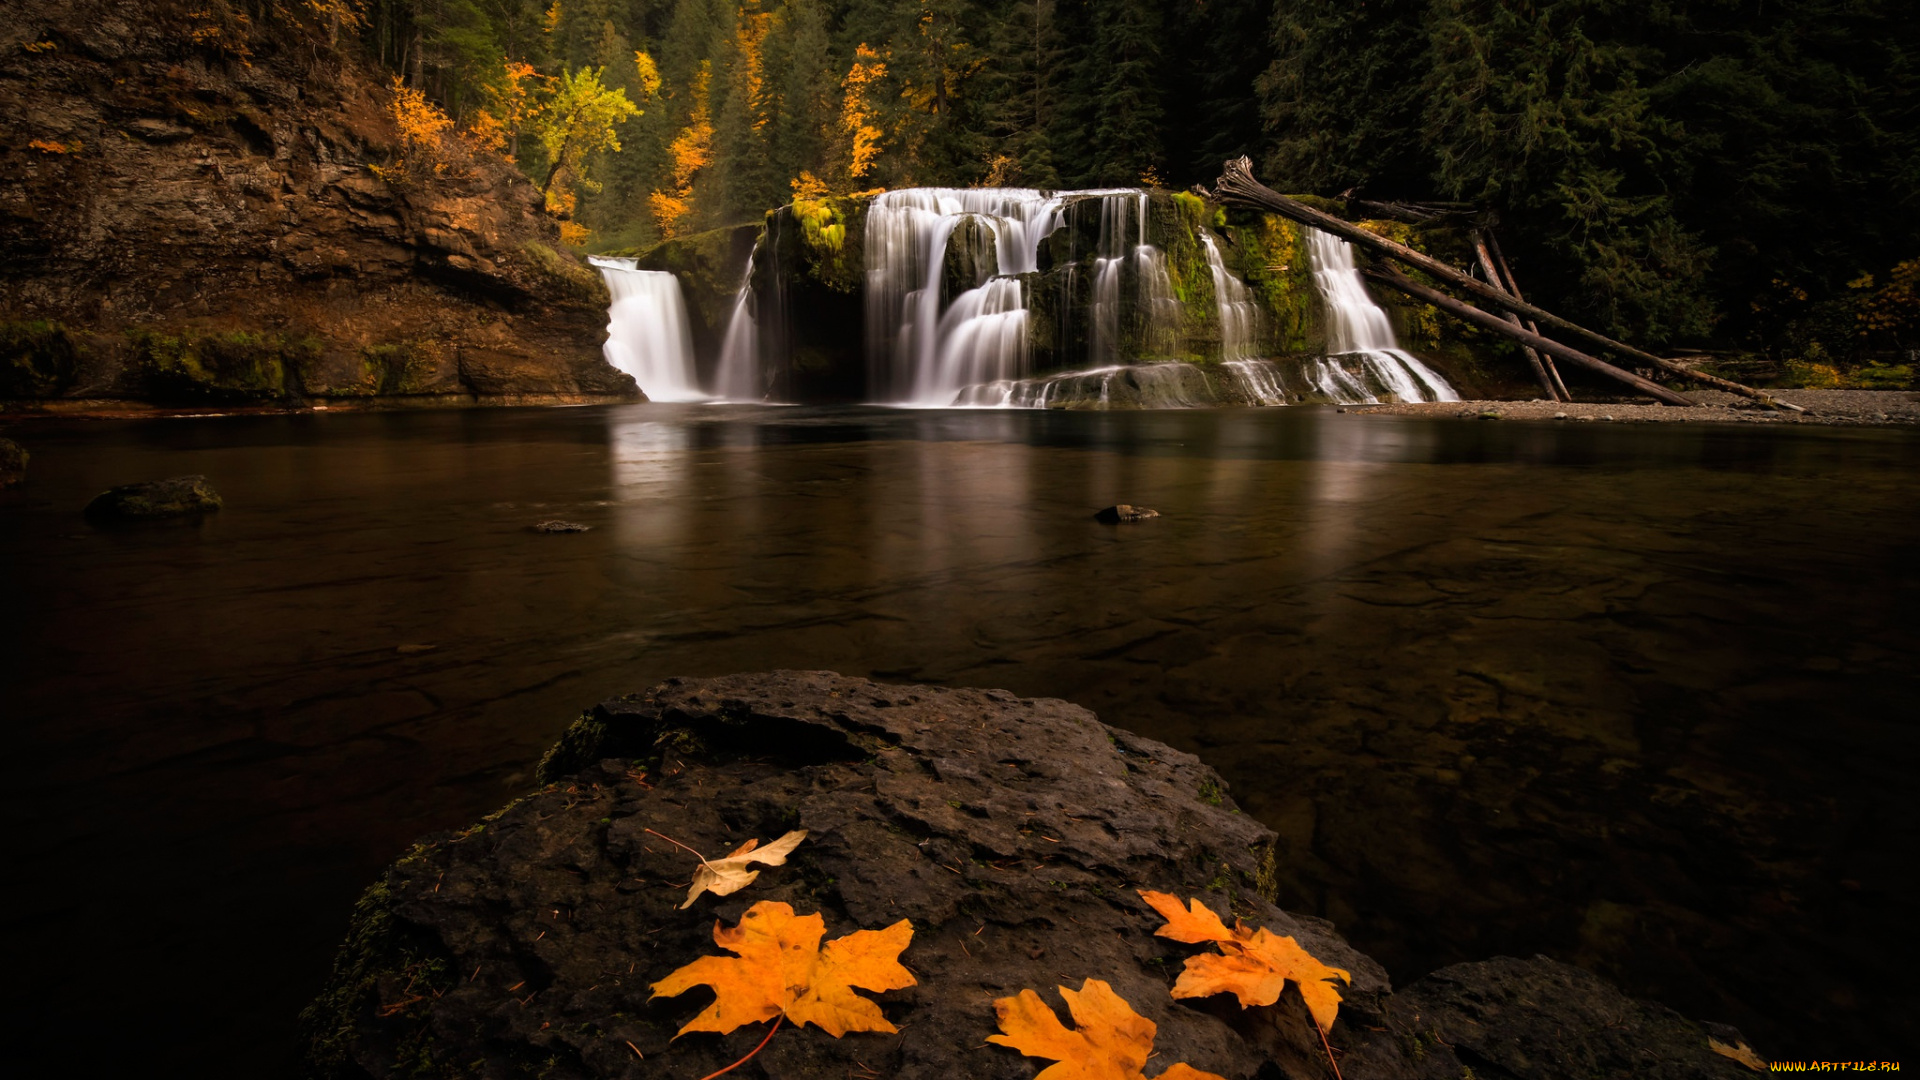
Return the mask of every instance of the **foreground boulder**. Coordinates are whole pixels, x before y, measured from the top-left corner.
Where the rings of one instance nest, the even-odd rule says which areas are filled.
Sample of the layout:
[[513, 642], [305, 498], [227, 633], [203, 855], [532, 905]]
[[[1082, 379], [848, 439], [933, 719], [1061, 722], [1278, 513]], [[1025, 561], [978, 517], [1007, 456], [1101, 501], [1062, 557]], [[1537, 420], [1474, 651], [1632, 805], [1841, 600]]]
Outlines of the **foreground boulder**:
[[156, 481], [117, 486], [95, 497], [86, 507], [85, 516], [95, 521], [128, 521], [197, 515], [219, 510], [223, 501], [202, 475], [190, 475]]
[[[900, 957], [919, 983], [875, 996], [897, 1034], [779, 1030], [740, 1075], [1030, 1078], [1047, 1063], [985, 1041], [997, 1030], [993, 1001], [1032, 988], [1064, 1016], [1056, 988], [1101, 979], [1156, 1026], [1153, 1074], [1178, 1061], [1231, 1078], [1329, 1076], [1326, 1053], [1292, 986], [1275, 1007], [1242, 1011], [1230, 996], [1176, 1003], [1168, 990], [1194, 949], [1153, 935], [1162, 923], [1135, 890], [1167, 891], [1294, 938], [1315, 957], [1353, 976], [1330, 1040], [1346, 1057], [1345, 1076], [1614, 1076], [1615, 1047], [1638, 1047], [1633, 1066], [1652, 1076], [1740, 1076], [1744, 1070], [1709, 1050], [1706, 1030], [1549, 961], [1463, 965], [1396, 996], [1379, 966], [1350, 947], [1326, 922], [1282, 912], [1262, 885], [1274, 834], [1237, 811], [1217, 774], [1191, 756], [1112, 727], [1070, 703], [978, 690], [888, 686], [818, 671], [670, 681], [597, 707], [572, 726], [540, 765], [545, 787], [464, 831], [424, 839], [363, 896], [327, 986], [303, 1016], [315, 1076], [704, 1077], [746, 1056], [768, 1032], [757, 1022], [725, 1034], [674, 1034], [712, 1000], [705, 988], [654, 1001], [649, 986], [715, 948], [715, 923], [732, 926], [759, 900], [823, 915], [827, 940], [912, 920], [912, 941]], [[809, 834], [783, 865], [764, 867], [742, 892], [685, 903], [698, 851], [711, 859], [798, 828]], [[1499, 1047], [1481, 1048], [1468, 1025], [1492, 1023]]]
[[29, 456], [26, 450], [17, 443], [8, 439], [0, 439], [0, 488], [13, 486], [24, 481], [26, 468]]

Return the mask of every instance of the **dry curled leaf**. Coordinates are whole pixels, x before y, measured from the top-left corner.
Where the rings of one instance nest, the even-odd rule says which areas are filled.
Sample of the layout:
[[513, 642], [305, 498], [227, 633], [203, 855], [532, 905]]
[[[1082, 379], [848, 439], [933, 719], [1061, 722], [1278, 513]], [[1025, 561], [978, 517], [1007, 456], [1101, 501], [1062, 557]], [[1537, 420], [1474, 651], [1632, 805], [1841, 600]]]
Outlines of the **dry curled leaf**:
[[710, 892], [717, 896], [725, 896], [738, 891], [757, 879], [759, 872], [746, 869], [753, 862], [769, 866], [784, 865], [787, 856], [808, 835], [804, 829], [789, 832], [764, 848], [759, 848], [757, 839], [750, 840], [727, 856], [713, 860], [703, 860], [694, 872], [688, 896], [681, 909], [689, 908], [703, 892]]
[[1742, 1041], [1737, 1041], [1731, 1044], [1709, 1037], [1709, 1049], [1713, 1052], [1736, 1062], [1752, 1070], [1759, 1072], [1769, 1072], [1768, 1063], [1757, 1055], [1749, 1045]]
[[1142, 890], [1139, 895], [1168, 921], [1156, 935], [1192, 944], [1213, 942], [1220, 951], [1189, 958], [1171, 993], [1174, 998], [1195, 998], [1233, 992], [1243, 1007], [1271, 1005], [1277, 1002], [1288, 979], [1294, 980], [1317, 1026], [1324, 1033], [1331, 1031], [1341, 999], [1334, 977], [1351, 982], [1349, 972], [1322, 964], [1303, 949], [1292, 937], [1275, 935], [1263, 928], [1250, 928], [1238, 921], [1230, 931], [1215, 913], [1196, 898], [1186, 907], [1173, 895]]
[[[1027, 1056], [1053, 1060], [1057, 1063], [1041, 1071], [1034, 1080], [1145, 1080], [1142, 1070], [1151, 1054], [1157, 1026], [1140, 1015], [1103, 980], [1086, 979], [1080, 991], [1058, 988], [1077, 1027], [1066, 1029], [1050, 1006], [1032, 989], [1023, 989], [1017, 996], [997, 999], [994, 1004], [1002, 1033], [990, 1036], [987, 1041], [1012, 1048]], [[1161, 1072], [1156, 1080], [1224, 1080], [1218, 1076], [1178, 1062]]]
[[795, 1024], [814, 1024], [837, 1038], [850, 1031], [896, 1032], [875, 1003], [853, 992], [857, 989], [880, 992], [916, 985], [916, 979], [896, 959], [911, 941], [913, 927], [907, 919], [879, 931], [859, 930], [820, 946], [825, 922], [818, 913], [798, 917], [787, 903], [763, 901], [751, 906], [734, 928], [715, 923], [714, 942], [736, 957], [706, 956], [684, 966], [653, 985], [654, 997], [674, 997], [697, 985], [711, 986], [717, 999], [677, 1032], [706, 1031], [724, 1034], [748, 1023], [770, 1020], [782, 1015]]

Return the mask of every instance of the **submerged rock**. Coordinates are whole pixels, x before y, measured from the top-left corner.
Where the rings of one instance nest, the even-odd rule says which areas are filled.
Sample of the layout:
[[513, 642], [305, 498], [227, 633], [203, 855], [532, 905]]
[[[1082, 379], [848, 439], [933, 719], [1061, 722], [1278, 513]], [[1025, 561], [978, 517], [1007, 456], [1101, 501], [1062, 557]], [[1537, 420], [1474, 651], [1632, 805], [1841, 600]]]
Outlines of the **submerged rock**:
[[206, 513], [221, 509], [223, 501], [202, 475], [190, 475], [156, 481], [117, 486], [95, 497], [86, 507], [85, 516], [100, 521], [153, 519]]
[[[1056, 988], [1101, 978], [1157, 1027], [1154, 1056], [1233, 1077], [1322, 1077], [1326, 1053], [1293, 990], [1274, 1008], [1243, 1011], [1228, 998], [1175, 1002], [1168, 989], [1196, 948], [1154, 936], [1161, 923], [1135, 890], [1161, 889], [1297, 939], [1312, 955], [1353, 975], [1330, 1040], [1347, 1055], [1346, 1077], [1449, 1076], [1499, 1060], [1512, 1076], [1598, 1076], [1549, 1068], [1612, 1061], [1638, 1038], [1649, 1049], [1633, 1062], [1646, 1076], [1739, 1076], [1739, 1068], [1708, 1053], [1705, 1031], [1561, 966], [1504, 961], [1445, 971], [1396, 996], [1379, 966], [1353, 949], [1325, 922], [1284, 912], [1271, 901], [1273, 833], [1237, 811], [1218, 775], [1190, 755], [1106, 725], [1077, 705], [996, 691], [888, 686], [826, 672], [780, 672], [669, 682], [595, 707], [565, 732], [538, 768], [546, 786], [470, 828], [424, 839], [362, 897], [326, 988], [303, 1015], [311, 1070], [317, 1076], [705, 1076], [745, 1056], [767, 1033], [766, 1025], [673, 1037], [710, 999], [706, 990], [654, 1001], [649, 986], [715, 948], [713, 932], [764, 899], [823, 914], [828, 939], [911, 919], [913, 938], [901, 957], [919, 985], [874, 996], [899, 1033], [829, 1037], [813, 1027], [778, 1031], [754, 1060], [763, 1075], [1029, 1078], [1042, 1064], [985, 1040], [997, 1030], [992, 1000], [1032, 988], [1058, 1010]], [[679, 844], [714, 856], [797, 829], [809, 834], [794, 852], [739, 893], [681, 907], [697, 860]], [[1469, 1023], [1493, 1024], [1501, 1045], [1477, 1043]]]
[[576, 533], [589, 531], [590, 526], [580, 523], [556, 519], [540, 522], [533, 526], [533, 530], [544, 533]]
[[1149, 508], [1132, 506], [1128, 504], [1119, 504], [1099, 510], [1095, 515], [1096, 520], [1106, 523], [1134, 522], [1159, 517], [1158, 512]]
[[24, 448], [14, 441], [7, 439], [0, 439], [0, 488], [13, 486], [24, 481], [26, 466], [30, 456]]

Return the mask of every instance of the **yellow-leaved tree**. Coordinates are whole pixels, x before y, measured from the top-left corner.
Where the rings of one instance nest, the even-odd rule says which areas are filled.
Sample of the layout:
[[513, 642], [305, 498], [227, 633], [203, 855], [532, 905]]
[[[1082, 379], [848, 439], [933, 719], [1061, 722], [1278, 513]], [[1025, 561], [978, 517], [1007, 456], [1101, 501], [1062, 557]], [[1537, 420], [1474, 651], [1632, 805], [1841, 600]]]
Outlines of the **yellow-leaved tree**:
[[[624, 88], [602, 86], [600, 69], [584, 66], [576, 71], [564, 70], [552, 82], [550, 95], [529, 119], [547, 158], [547, 169], [540, 186], [549, 210], [562, 218], [571, 212], [577, 198], [574, 187], [597, 192], [600, 186], [585, 173], [586, 158], [597, 151], [620, 151], [615, 126], [640, 113], [640, 108], [627, 98]], [[570, 240], [584, 239], [584, 230], [577, 230]]]

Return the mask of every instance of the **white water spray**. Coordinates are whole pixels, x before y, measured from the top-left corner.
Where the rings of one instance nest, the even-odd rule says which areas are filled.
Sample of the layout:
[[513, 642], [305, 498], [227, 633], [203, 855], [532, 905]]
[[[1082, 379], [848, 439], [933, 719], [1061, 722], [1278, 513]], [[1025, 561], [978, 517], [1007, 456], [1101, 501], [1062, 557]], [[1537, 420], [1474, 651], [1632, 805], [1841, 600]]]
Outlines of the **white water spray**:
[[1203, 228], [1199, 233], [1213, 281], [1220, 326], [1223, 361], [1230, 363], [1251, 359], [1258, 322], [1258, 309], [1246, 285], [1228, 270], [1213, 236]]
[[1365, 372], [1401, 401], [1458, 401], [1458, 394], [1437, 374], [1412, 355], [1400, 350], [1385, 312], [1369, 297], [1355, 265], [1352, 247], [1347, 242], [1317, 229], [1306, 229], [1312, 274], [1326, 304], [1328, 321], [1328, 359], [1307, 364], [1307, 375], [1321, 393], [1338, 402], [1369, 402], [1377, 400], [1336, 358], [1352, 356]]
[[765, 399], [767, 392], [761, 373], [759, 328], [755, 308], [757, 298], [753, 289], [754, 266], [762, 243], [758, 236], [749, 255], [722, 344], [716, 379], [718, 396], [723, 400], [738, 402], [757, 402]]
[[[1036, 271], [1040, 241], [1059, 224], [1060, 197], [1029, 189], [967, 189], [923, 188], [886, 192], [874, 199], [866, 221], [867, 307], [871, 388], [875, 400], [925, 406], [949, 406], [966, 385], [1021, 378], [1027, 366], [1026, 306], [1021, 284], [1011, 276]], [[993, 238], [995, 272], [943, 306], [941, 293], [949, 241], [956, 227], [969, 216], [977, 219]]]
[[688, 317], [678, 280], [671, 273], [637, 270], [633, 260], [594, 257], [588, 260], [600, 270], [612, 297], [608, 340], [603, 349], [611, 365], [633, 376], [643, 392], [654, 402], [708, 400], [697, 384]]

